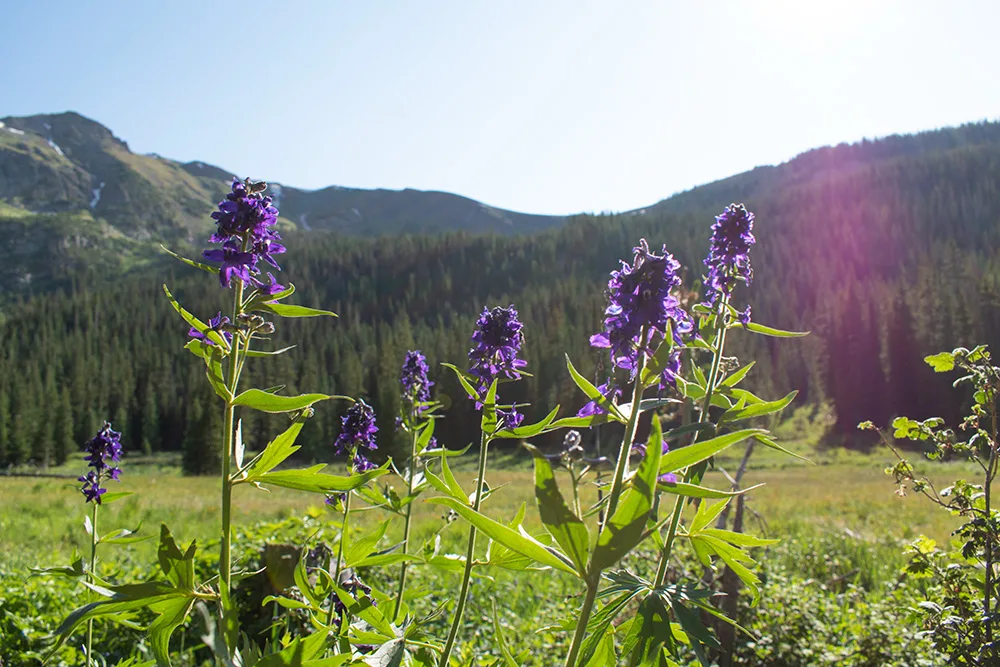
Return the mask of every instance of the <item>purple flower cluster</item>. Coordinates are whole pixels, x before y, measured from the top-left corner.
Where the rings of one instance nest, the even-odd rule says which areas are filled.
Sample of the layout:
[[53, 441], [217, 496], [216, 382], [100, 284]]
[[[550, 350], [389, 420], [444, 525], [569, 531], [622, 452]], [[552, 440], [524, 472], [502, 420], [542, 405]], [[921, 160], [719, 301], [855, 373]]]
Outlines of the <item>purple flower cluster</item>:
[[119, 462], [122, 454], [121, 433], [112, 430], [110, 423], [105, 422], [97, 435], [87, 443], [86, 450], [88, 454], [85, 458], [92, 470], [77, 479], [83, 483], [81, 490], [87, 501], [101, 504], [101, 496], [108, 490], [100, 485], [105, 479], [119, 480], [121, 470], [115, 465]]
[[[226, 316], [222, 316], [221, 310], [217, 315], [209, 320], [208, 324], [210, 329], [219, 332], [221, 336], [225, 339], [227, 343], [232, 343], [232, 332], [223, 330], [223, 325], [230, 323], [230, 319]], [[189, 330], [190, 337], [201, 341], [209, 345], [215, 345], [215, 343], [204, 334], [192, 326]]]
[[[609, 304], [605, 312], [605, 331], [594, 335], [589, 339], [593, 347], [610, 348], [611, 360], [616, 367], [628, 370], [634, 378], [640, 353], [655, 354], [656, 346], [664, 339], [669, 325], [675, 343], [682, 344], [684, 335], [692, 331], [693, 326], [690, 318], [672, 292], [681, 285], [681, 280], [677, 273], [680, 265], [663, 247], [661, 256], [652, 252], [645, 239], [641, 239], [638, 247], [634, 247], [634, 259], [631, 265], [622, 260], [621, 270], [612, 272], [607, 289]], [[661, 388], [672, 384], [679, 369], [680, 359], [678, 349], [661, 375]], [[647, 336], [642, 340], [644, 330]]]
[[262, 260], [280, 270], [274, 256], [285, 252], [285, 247], [279, 243], [281, 237], [273, 228], [277, 223], [278, 210], [272, 205], [272, 199], [261, 194], [267, 184], [234, 179], [231, 191], [218, 206], [218, 210], [211, 215], [217, 224], [217, 229], [209, 240], [214, 243], [221, 243], [223, 247], [204, 251], [203, 255], [208, 260], [221, 263], [220, 272], [220, 282], [223, 287], [228, 287], [234, 277], [251, 287], [262, 288], [269, 294], [274, 294], [285, 289], [271, 277], [271, 284], [266, 286], [259, 277], [258, 263]]
[[522, 332], [523, 324], [519, 321], [516, 309], [512, 305], [506, 308], [497, 306], [492, 309], [485, 309], [478, 320], [472, 338], [475, 345], [468, 353], [471, 366], [468, 372], [479, 380], [477, 390], [481, 396], [486, 393], [494, 380], [498, 378], [517, 379], [521, 377], [520, 370], [526, 366], [526, 361], [516, 358], [525, 339]]
[[403, 399], [411, 404], [430, 402], [430, 388], [434, 383], [428, 379], [429, 368], [424, 355], [418, 350], [411, 350], [406, 353], [401, 370], [400, 381], [403, 391]]
[[[754, 215], [742, 204], [731, 204], [716, 218], [712, 228], [711, 244], [709, 254], [704, 263], [709, 270], [705, 281], [707, 298], [710, 305], [715, 304], [720, 296], [729, 296], [737, 282], [741, 281], [748, 285], [752, 282], [753, 273], [749, 257], [749, 251], [756, 241], [753, 233]], [[749, 322], [749, 308], [739, 320]]]
[[352, 466], [356, 472], [364, 472], [377, 467], [365, 455], [362, 450], [377, 450], [375, 438], [378, 428], [375, 423], [376, 417], [373, 408], [362, 400], [358, 400], [346, 412], [342, 418], [342, 427], [341, 432], [334, 444], [334, 450], [337, 455], [349, 455], [352, 459]]

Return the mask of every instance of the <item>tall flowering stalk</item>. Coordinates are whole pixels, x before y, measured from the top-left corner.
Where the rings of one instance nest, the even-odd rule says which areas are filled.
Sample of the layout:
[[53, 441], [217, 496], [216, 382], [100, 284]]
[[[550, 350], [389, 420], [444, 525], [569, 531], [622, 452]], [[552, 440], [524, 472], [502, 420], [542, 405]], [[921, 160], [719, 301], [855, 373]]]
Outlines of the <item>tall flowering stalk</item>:
[[[691, 321], [673, 292], [682, 284], [677, 272], [681, 265], [664, 248], [659, 255], [651, 251], [644, 238], [633, 251], [633, 263], [622, 262], [621, 270], [612, 271], [607, 290], [609, 304], [605, 312], [604, 330], [590, 338], [592, 346], [610, 349], [611, 362], [616, 367], [628, 371], [632, 387], [632, 400], [609, 494], [606, 515], [609, 519], [601, 524], [598, 542], [618, 509], [639, 417], [641, 400], [648, 381], [644, 374], [649, 360], [664, 342], [670, 350], [674, 344], [681, 344], [683, 335], [692, 331]], [[566, 662], [569, 667], [576, 665], [599, 588], [602, 568], [594, 568], [592, 559], [585, 577], [587, 588]], [[673, 385], [679, 366], [679, 351], [672, 351], [653, 381], [662, 386]], [[599, 414], [603, 409], [588, 404], [581, 412], [583, 416]], [[607, 399], [610, 393], [606, 382], [602, 395]]]
[[[733, 320], [733, 314], [730, 303], [733, 290], [740, 281], [748, 285], [752, 282], [753, 272], [749, 256], [750, 249], [756, 242], [753, 232], [754, 216], [743, 204], [731, 204], [716, 218], [712, 228], [709, 253], [704, 263], [707, 268], [705, 283], [707, 300], [705, 305], [711, 309], [708, 321], [713, 330], [711, 334], [712, 360], [697, 424], [704, 424], [708, 418], [713, 397], [721, 381], [720, 370], [724, 353], [727, 331]], [[662, 585], [666, 579], [668, 564], [683, 507], [683, 497], [677, 496], [667, 534], [663, 544], [654, 581], [655, 585]], [[705, 466], [691, 466], [684, 474], [684, 482], [699, 481]], [[750, 305], [743, 311], [737, 311], [734, 316], [740, 324], [747, 326], [750, 320]], [[696, 442], [701, 431], [695, 430], [691, 444]]]
[[[500, 429], [515, 429], [524, 420], [513, 405], [505, 410], [497, 407], [497, 382], [503, 379], [515, 380], [520, 378], [527, 361], [517, 358], [524, 341], [523, 328], [513, 304], [506, 308], [497, 306], [492, 309], [484, 309], [476, 324], [472, 339], [475, 344], [468, 354], [470, 366], [466, 377], [459, 375], [478, 408], [483, 412], [477, 479], [472, 509], [475, 514], [479, 513], [484, 494], [488, 447], [490, 442]], [[440, 667], [447, 667], [462, 623], [474, 562], [478, 528], [473, 522], [470, 526], [463, 576], [453, 621], [439, 663]]]
[[[101, 485], [108, 480], [119, 481], [121, 472], [118, 466], [122, 454], [121, 433], [112, 430], [110, 423], [105, 422], [101, 429], [86, 445], [88, 467], [93, 468], [77, 480], [83, 484], [81, 491], [88, 503], [92, 503], [89, 530], [91, 539], [90, 562], [88, 577], [91, 583], [96, 585], [96, 573], [97, 548], [99, 543], [98, 522], [98, 508], [102, 503], [102, 497], [108, 490]], [[87, 623], [86, 656], [88, 665], [98, 665], [93, 655], [93, 619], [89, 619]]]
[[[424, 355], [418, 350], [411, 350], [406, 353], [400, 373], [401, 395], [401, 412], [399, 420], [400, 427], [410, 435], [410, 452], [407, 467], [407, 502], [405, 509], [402, 552], [405, 557], [409, 551], [412, 510], [419, 461], [419, 442], [422, 429], [430, 428], [431, 424], [422, 420], [421, 416], [431, 408], [431, 388], [434, 383], [428, 379], [429, 368]], [[398, 587], [392, 620], [398, 619], [403, 603], [408, 562], [405, 558], [401, 563]]]

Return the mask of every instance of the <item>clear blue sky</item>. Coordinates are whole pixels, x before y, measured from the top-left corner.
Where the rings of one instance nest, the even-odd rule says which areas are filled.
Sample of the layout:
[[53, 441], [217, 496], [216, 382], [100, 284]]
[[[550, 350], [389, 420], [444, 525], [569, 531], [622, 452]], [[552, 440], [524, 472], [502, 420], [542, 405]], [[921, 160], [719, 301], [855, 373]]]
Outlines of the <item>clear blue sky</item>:
[[789, 158], [815, 146], [1000, 117], [1000, 53], [997, 48], [1000, 2], [748, 0], [742, 2], [439, 0], [333, 2], [99, 1], [5, 2], [0, 50], [0, 116], [75, 110], [107, 125], [136, 151], [213, 163], [237, 173], [308, 188], [330, 185], [447, 190], [513, 210], [548, 213], [634, 209], [695, 185]]

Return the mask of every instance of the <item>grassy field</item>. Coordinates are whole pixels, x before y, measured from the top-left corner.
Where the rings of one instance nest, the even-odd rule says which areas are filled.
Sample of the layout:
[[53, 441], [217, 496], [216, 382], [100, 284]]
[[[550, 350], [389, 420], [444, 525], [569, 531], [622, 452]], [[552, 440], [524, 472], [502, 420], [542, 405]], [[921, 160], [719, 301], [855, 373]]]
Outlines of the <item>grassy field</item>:
[[[783, 540], [759, 558], [777, 576], [802, 582], [809, 596], [821, 594], [837, 615], [847, 613], [859, 603], [844, 596], [843, 581], [860, 587], [866, 604], [879, 604], [903, 566], [903, 545], [921, 533], [946, 543], [958, 520], [917, 497], [898, 497], [883, 470], [892, 458], [887, 449], [865, 455], [822, 450], [813, 417], [793, 419], [778, 427], [787, 445], [818, 462], [810, 465], [770, 450], [755, 451], [743, 485], [766, 484], [748, 494], [748, 531]], [[74, 550], [86, 553], [87, 538], [83, 529], [84, 503], [72, 479], [0, 477], [0, 617], [2, 621], [5, 587], [10, 591], [25, 582], [30, 567], [65, 564]], [[142, 533], [157, 534], [160, 521], [166, 523], [181, 544], [197, 539], [208, 559], [214, 559], [218, 527], [219, 483], [215, 478], [182, 477], [174, 465], [134, 462], [125, 464], [120, 490], [135, 494], [100, 509], [99, 532], [142, 524]], [[465, 651], [486, 658], [491, 650], [489, 600], [504, 600], [501, 613], [511, 641], [536, 656], [523, 664], [547, 664], [542, 656], [558, 653], [564, 640], [558, 632], [536, 630], [534, 618], [554, 622], [559, 615], [570, 616], [578, 604], [575, 583], [558, 574], [488, 572], [470, 609]], [[267, 492], [240, 486], [234, 499], [236, 529], [305, 516], [328, 535], [336, 535], [337, 517], [324, 505], [322, 497], [279, 489]], [[530, 461], [497, 453], [487, 477], [492, 487], [500, 487], [486, 502], [485, 511], [496, 518], [510, 519], [523, 502], [528, 504], [526, 527], [533, 532], [541, 530], [534, 503]], [[126, 572], [155, 562], [156, 539], [136, 544], [105, 549], [104, 573], [115, 577], [115, 562]], [[414, 569], [414, 584], [428, 589], [428, 602], [452, 596], [457, 576], [419, 567]], [[72, 587], [51, 588], [55, 602], [34, 620], [34, 637], [53, 627], [73, 603]], [[418, 544], [431, 537], [446, 523], [440, 506], [417, 501], [414, 537]], [[944, 484], [973, 472], [960, 464], [934, 465], [923, 463], [935, 483]], [[441, 532], [443, 553], [461, 552], [467, 528], [458, 520]], [[382, 511], [374, 510], [352, 515], [352, 536], [385, 519]], [[766, 589], [762, 607], [767, 610], [769, 589], [777, 605], [788, 606], [786, 583], [774, 583], [781, 588]], [[471, 456], [458, 465], [457, 476], [466, 489], [472, 488]], [[742, 452], [734, 452], [716, 462], [723, 469], [734, 472]], [[710, 472], [706, 484], [724, 489], [727, 483], [721, 471]], [[837, 622], [850, 633], [869, 621], [864, 618]], [[388, 534], [389, 544], [401, 536], [403, 521], [396, 519]], [[652, 566], [640, 555], [631, 564], [641, 575]], [[399, 479], [388, 476], [379, 481], [403, 488]], [[257, 542], [270, 540], [266, 530], [253, 534]], [[393, 572], [372, 574], [392, 579]]]

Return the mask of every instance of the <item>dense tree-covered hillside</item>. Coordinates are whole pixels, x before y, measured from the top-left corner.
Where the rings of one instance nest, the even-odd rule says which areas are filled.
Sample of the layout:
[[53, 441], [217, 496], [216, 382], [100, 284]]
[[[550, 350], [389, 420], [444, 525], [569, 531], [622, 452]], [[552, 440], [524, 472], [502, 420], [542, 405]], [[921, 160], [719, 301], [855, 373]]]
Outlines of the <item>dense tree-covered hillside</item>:
[[[1000, 343], [1000, 126], [981, 124], [943, 132], [811, 152], [785, 165], [736, 177], [678, 196], [648, 210], [618, 216], [576, 217], [563, 227], [531, 236], [510, 237], [457, 234], [360, 239], [327, 233], [291, 231], [283, 276], [298, 286], [294, 302], [337, 310], [339, 320], [280, 322], [275, 344], [294, 341], [300, 347], [279, 358], [259, 361], [252, 373], [259, 387], [294, 378], [288, 390], [317, 390], [370, 397], [380, 415], [384, 449], [391, 451], [398, 367], [407, 348], [422, 347], [432, 363], [438, 390], [453, 401], [439, 434], [448, 446], [463, 446], [475, 428], [473, 411], [454, 380], [438, 370], [437, 362], [464, 363], [474, 319], [485, 305], [515, 303], [526, 323], [526, 358], [534, 377], [503, 389], [505, 399], [530, 402], [533, 417], [560, 403], [570, 413], [582, 403], [564, 368], [564, 350], [590, 375], [603, 357], [586, 342], [600, 324], [606, 275], [641, 237], [668, 247], [687, 268], [686, 286], [698, 282], [713, 215], [731, 200], [743, 200], [756, 214], [755, 283], [736, 298], [753, 304], [753, 319], [773, 326], [813, 330], [812, 337], [773, 345], [760, 337], [736, 336], [733, 352], [759, 362], [758, 387], [769, 395], [800, 388], [800, 400], [833, 402], [840, 432], [850, 436], [863, 418], [883, 422], [894, 414], [923, 415], [933, 408], [952, 418], [959, 408], [946, 383], [923, 369], [922, 355], [959, 344]], [[225, 293], [210, 277], [167, 262], [154, 262], [109, 282], [80, 270], [64, 291], [9, 304], [0, 331], [0, 462], [59, 461], [107, 417], [124, 430], [133, 448], [187, 451], [192, 469], [210, 469], [218, 431], [200, 364], [183, 350], [187, 328], [168, 305], [159, 286], [167, 281], [189, 309], [206, 318], [223, 307]], [[327, 459], [341, 406], [325, 406], [303, 432], [304, 455]], [[250, 445], [260, 447], [265, 418], [246, 414]]]

